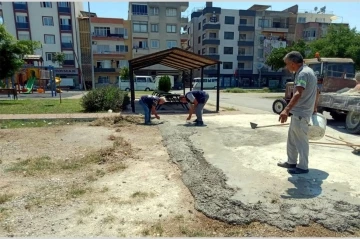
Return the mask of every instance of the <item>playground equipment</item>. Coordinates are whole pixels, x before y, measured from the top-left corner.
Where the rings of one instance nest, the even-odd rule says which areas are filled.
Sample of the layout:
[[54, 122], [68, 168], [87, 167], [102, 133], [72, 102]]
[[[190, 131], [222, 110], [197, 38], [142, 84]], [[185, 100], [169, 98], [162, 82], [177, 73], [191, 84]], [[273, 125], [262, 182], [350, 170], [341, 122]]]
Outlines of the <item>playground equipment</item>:
[[38, 83], [37, 93], [45, 93], [46, 86], [49, 84], [52, 97], [55, 97], [57, 92], [56, 89], [55, 77], [54, 70], [53, 66], [44, 67], [46, 66], [24, 66], [15, 76], [17, 82], [13, 82], [13, 85], [16, 85], [19, 93], [29, 94], [34, 92], [34, 87], [35, 83]]

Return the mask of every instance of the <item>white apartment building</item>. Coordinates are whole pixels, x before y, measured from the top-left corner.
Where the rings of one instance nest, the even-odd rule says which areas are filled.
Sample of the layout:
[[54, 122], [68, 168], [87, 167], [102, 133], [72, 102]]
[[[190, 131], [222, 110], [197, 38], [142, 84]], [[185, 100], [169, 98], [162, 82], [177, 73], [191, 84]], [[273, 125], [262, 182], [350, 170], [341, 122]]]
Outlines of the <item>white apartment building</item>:
[[[132, 54], [134, 58], [175, 47], [181, 48], [181, 29], [188, 21], [187, 17], [182, 16], [182, 13], [186, 11], [189, 5], [189, 2], [129, 2], [128, 20], [131, 20], [132, 26]], [[164, 73], [169, 73], [178, 74], [178, 71], [171, 68], [160, 65], [153, 65], [155, 66], [148, 67], [138, 73], [153, 75]]]
[[4, 24], [9, 32], [18, 40], [29, 40], [38, 41], [42, 44], [42, 48], [37, 50], [35, 54], [42, 56], [44, 60], [43, 65], [47, 66], [51, 65], [56, 67], [60, 66], [51, 61], [53, 53], [61, 52], [65, 53], [65, 60], [62, 67], [67, 69], [56, 69], [56, 73], [64, 78], [71, 74], [71, 78], [76, 78], [75, 81], [78, 80], [78, 65], [74, 53], [80, 58], [79, 42], [77, 17], [82, 9], [83, 2], [1, 2], [0, 7], [0, 14], [2, 14]]

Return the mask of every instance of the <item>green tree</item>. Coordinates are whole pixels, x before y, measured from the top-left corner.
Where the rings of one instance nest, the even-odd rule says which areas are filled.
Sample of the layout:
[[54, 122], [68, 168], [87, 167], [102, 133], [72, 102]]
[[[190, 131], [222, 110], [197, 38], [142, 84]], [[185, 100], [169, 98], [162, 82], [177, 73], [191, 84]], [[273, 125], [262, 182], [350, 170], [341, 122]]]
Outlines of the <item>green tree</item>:
[[0, 25], [0, 79], [4, 79], [12, 76], [22, 67], [24, 63], [23, 59], [22, 59], [24, 55], [29, 54], [33, 54], [36, 49], [40, 48], [40, 43], [28, 40], [24, 40], [20, 41], [16, 40], [6, 29], [4, 25]]
[[169, 92], [171, 89], [171, 80], [169, 76], [165, 75], [160, 77], [158, 86], [158, 90], [166, 92]]
[[295, 42], [291, 45], [286, 47], [287, 48], [279, 48], [272, 50], [272, 52], [268, 55], [265, 63], [269, 66], [273, 67], [276, 71], [277, 70], [286, 66], [283, 60], [284, 56], [288, 53], [292, 51], [299, 51], [305, 58], [307, 48], [308, 48], [306, 44], [303, 40], [298, 40], [300, 41]]
[[328, 29], [325, 37], [310, 43], [309, 46], [311, 50], [311, 54], [315, 55], [316, 51], [320, 53], [320, 57], [327, 57], [348, 58], [352, 58], [354, 61], [357, 69], [360, 70], [360, 32], [357, 32], [356, 28], [351, 29], [348, 27], [341, 25], [330, 25]]
[[58, 53], [53, 53], [52, 56], [52, 61], [53, 63], [57, 63], [61, 66], [62, 66], [65, 60], [65, 54], [61, 52], [56, 52]]
[[125, 80], [129, 80], [130, 77], [129, 72], [129, 68], [127, 67], [122, 67], [120, 70], [120, 78]]

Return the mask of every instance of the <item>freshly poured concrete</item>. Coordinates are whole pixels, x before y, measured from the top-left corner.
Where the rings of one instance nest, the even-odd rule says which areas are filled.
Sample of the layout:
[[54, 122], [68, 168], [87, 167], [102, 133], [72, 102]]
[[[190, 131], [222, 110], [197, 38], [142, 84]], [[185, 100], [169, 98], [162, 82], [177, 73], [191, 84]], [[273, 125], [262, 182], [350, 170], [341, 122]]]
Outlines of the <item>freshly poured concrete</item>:
[[[360, 229], [360, 156], [353, 154], [351, 148], [342, 146], [310, 145], [310, 170], [309, 174], [291, 176], [286, 169], [276, 166], [277, 162], [286, 160], [286, 143], [288, 126], [255, 129], [251, 129], [250, 122], [256, 123], [260, 126], [278, 123], [278, 116], [266, 114], [246, 115], [238, 115], [209, 116], [203, 118], [208, 127], [193, 127], [185, 123], [185, 117], [169, 117], [166, 123], [160, 126], [168, 151], [173, 160], [179, 164], [183, 171], [183, 180], [195, 197], [198, 209], [211, 217], [232, 223], [248, 223], [252, 221], [262, 221], [281, 228], [291, 230], [297, 225], [307, 225], [313, 220], [328, 228], [340, 231]], [[356, 135], [346, 135], [327, 127], [327, 134], [336, 138], [340, 136], [347, 141], [360, 144], [360, 137]], [[327, 137], [320, 141], [330, 142]]]

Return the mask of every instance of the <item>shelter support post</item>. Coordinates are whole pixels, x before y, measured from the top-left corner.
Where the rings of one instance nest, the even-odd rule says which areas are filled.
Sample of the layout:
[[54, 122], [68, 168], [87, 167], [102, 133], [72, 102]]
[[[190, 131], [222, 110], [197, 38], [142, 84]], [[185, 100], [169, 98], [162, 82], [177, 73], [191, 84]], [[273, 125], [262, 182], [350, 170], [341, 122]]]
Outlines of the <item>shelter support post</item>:
[[133, 69], [131, 63], [129, 65], [129, 74], [130, 82], [131, 98], [131, 104], [132, 112], [135, 113], [135, 95], [134, 78]]
[[181, 71], [183, 72], [182, 77], [183, 91], [183, 95], [185, 95], [185, 76], [184, 78], [185, 74], [185, 71]]
[[201, 67], [201, 91], [203, 91], [203, 79], [204, 71], [204, 67]]
[[216, 112], [219, 112], [219, 108], [220, 94], [220, 64], [222, 63], [218, 62], [217, 65], [217, 92], [216, 107]]
[[190, 91], [192, 91], [193, 77], [193, 71], [191, 68], [190, 73]]

